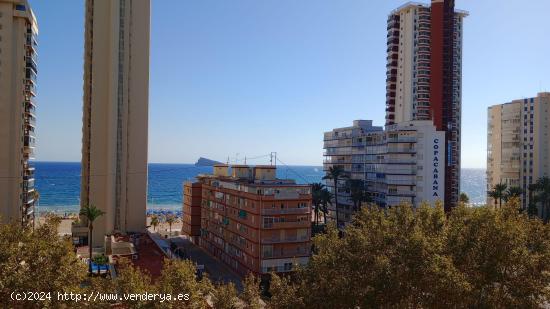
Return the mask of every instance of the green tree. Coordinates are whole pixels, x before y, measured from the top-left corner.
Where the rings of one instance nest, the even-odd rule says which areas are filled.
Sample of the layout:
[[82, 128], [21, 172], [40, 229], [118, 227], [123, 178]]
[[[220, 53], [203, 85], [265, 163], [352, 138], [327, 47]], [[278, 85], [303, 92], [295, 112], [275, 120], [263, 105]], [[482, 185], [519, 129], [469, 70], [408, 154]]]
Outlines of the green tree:
[[493, 191], [496, 197], [498, 198], [499, 202], [499, 208], [502, 208], [502, 201], [506, 196], [507, 185], [502, 183], [501, 183], [494, 185]]
[[323, 219], [325, 226], [327, 223], [327, 215], [329, 211], [329, 205], [332, 205], [333, 196], [335, 196], [327, 189], [326, 188], [320, 191], [321, 198], [321, 203], [323, 215]]
[[548, 222], [550, 211], [550, 178], [546, 177], [543, 177], [538, 179], [536, 183], [530, 187], [534, 192], [533, 200], [537, 203], [541, 205], [541, 216], [545, 223], [549, 223]]
[[255, 276], [251, 272], [245, 278], [243, 282], [243, 290], [239, 297], [243, 301], [244, 305], [244, 309], [258, 309], [262, 308], [261, 303], [261, 299], [260, 280]]
[[338, 210], [339, 206], [338, 201], [339, 183], [339, 180], [348, 178], [348, 176], [345, 172], [343, 167], [338, 165], [334, 165], [336, 166], [331, 166], [327, 172], [327, 173], [323, 178], [323, 180], [332, 180], [334, 184], [334, 193], [336, 224], [338, 228], [339, 226]]
[[105, 214], [104, 212], [93, 205], [86, 205], [81, 208], [79, 215], [87, 220], [88, 224], [89, 234], [88, 238], [89, 256], [89, 273], [92, 274], [92, 251], [93, 243], [92, 239], [93, 231], [93, 223], [96, 219]]
[[508, 188], [505, 195], [505, 201], [507, 201], [513, 198], [521, 198], [524, 192], [522, 188], [517, 186], [512, 186]]
[[497, 191], [492, 190], [487, 193], [489, 197], [493, 199], [494, 203], [494, 209], [496, 210], [498, 205], [499, 195]]
[[154, 231], [156, 231], [158, 224], [159, 226], [160, 221], [158, 216], [156, 215], [152, 215], [150, 224], [151, 224], [152, 227], [153, 225]]
[[[353, 222], [345, 228], [344, 236], [340, 237], [336, 228], [330, 224], [327, 232], [314, 238], [315, 251], [305, 269], [299, 270], [294, 283], [272, 284], [270, 291], [273, 296], [270, 303], [273, 308], [392, 308], [538, 308], [550, 299], [550, 292], [547, 288], [550, 284], [550, 226], [542, 224], [541, 220], [533, 220], [517, 211], [518, 199], [512, 199], [502, 207], [502, 211], [494, 211], [487, 207], [472, 208], [459, 206], [447, 216], [441, 205], [430, 207], [424, 204], [415, 210], [410, 206], [405, 205], [384, 209], [365, 207], [355, 215]], [[300, 300], [299, 304], [285, 305]]]
[[465, 192], [461, 192], [459, 197], [459, 201], [465, 205], [469, 204], [469, 200], [470, 201], [469, 197]]
[[311, 185], [312, 195], [312, 202], [314, 214], [314, 219], [315, 225], [317, 225], [319, 221], [319, 217], [320, 209], [322, 201], [322, 191], [325, 187], [324, 184], [320, 183], [314, 183]]
[[353, 210], [356, 211], [360, 208], [363, 202], [372, 202], [372, 200], [365, 188], [365, 184], [363, 180], [357, 179], [348, 179], [346, 182], [346, 187], [350, 194], [350, 198], [353, 203]]
[[213, 307], [217, 309], [234, 309], [238, 308], [237, 303], [238, 303], [237, 292], [235, 286], [231, 281], [227, 284], [217, 284], [212, 293], [212, 299]]
[[169, 232], [170, 238], [172, 235], [172, 225], [176, 223], [177, 223], [177, 218], [176, 216], [172, 214], [167, 214], [165, 220], [169, 225]]
[[[86, 277], [86, 266], [77, 257], [69, 240], [65, 238], [60, 238], [58, 234], [58, 223], [47, 219], [46, 223], [34, 229], [26, 228], [15, 222], [7, 224], [0, 223], [0, 308], [56, 308], [64, 305], [57, 300], [57, 292], [64, 293], [76, 293], [81, 292], [81, 283]], [[27, 292], [36, 291], [47, 293], [52, 297], [43, 301], [12, 301], [9, 296], [13, 292]], [[71, 305], [69, 301], [66, 305]]]
[[[269, 292], [272, 295], [268, 304], [268, 308], [273, 309], [296, 309], [305, 308], [302, 295], [300, 295], [300, 290], [299, 285], [292, 283], [289, 278], [282, 277], [272, 272], [270, 281]], [[335, 308], [344, 308], [342, 307], [336, 306]]]
[[[122, 259], [118, 261], [117, 272], [117, 277], [112, 281], [116, 292], [123, 294], [142, 294], [147, 292], [152, 294], [156, 290], [152, 283], [151, 277], [149, 273], [134, 266], [132, 264], [128, 259]], [[158, 302], [142, 300], [143, 299], [136, 300], [128, 299], [120, 302], [130, 308], [149, 308]]]
[[213, 287], [209, 279], [205, 276], [198, 282], [196, 278], [196, 266], [191, 260], [185, 260], [165, 259], [160, 277], [157, 281], [156, 286], [159, 293], [173, 294], [184, 293], [188, 293], [190, 297], [189, 300], [182, 303], [172, 302], [174, 303], [165, 304], [165, 308], [180, 308], [184, 305], [184, 308], [207, 308], [206, 296], [212, 292]]

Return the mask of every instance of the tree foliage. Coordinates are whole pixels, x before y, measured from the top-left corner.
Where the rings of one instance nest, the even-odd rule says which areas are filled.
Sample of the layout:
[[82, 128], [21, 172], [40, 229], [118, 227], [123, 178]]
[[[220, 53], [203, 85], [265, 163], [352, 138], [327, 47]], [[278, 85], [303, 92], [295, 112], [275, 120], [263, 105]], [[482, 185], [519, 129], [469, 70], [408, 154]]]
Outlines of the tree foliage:
[[243, 291], [240, 296], [241, 299], [244, 304], [245, 309], [261, 309], [261, 299], [260, 280], [252, 274], [250, 274], [243, 280]]
[[234, 284], [231, 281], [227, 284], [217, 284], [215, 288], [212, 293], [212, 303], [214, 308], [225, 309], [237, 309], [237, 294], [238, 294]]
[[459, 207], [447, 216], [441, 206], [431, 207], [424, 205], [415, 210], [405, 205], [386, 210], [366, 207], [357, 214], [353, 223], [346, 228], [342, 238], [333, 225], [326, 234], [316, 237], [314, 241], [317, 253], [311, 257], [309, 265], [299, 272], [297, 281], [291, 284], [275, 276], [271, 284], [271, 308], [408, 308], [437, 308], [441, 307], [466, 308], [535, 308], [549, 300], [550, 270], [550, 229], [539, 220], [533, 220], [517, 211], [518, 199], [512, 199], [499, 211], [487, 207], [475, 208]]
[[[341, 234], [332, 223], [328, 227], [327, 232], [314, 238], [315, 251], [308, 265], [298, 270], [293, 279], [272, 274], [269, 291], [271, 298], [266, 303], [268, 308], [470, 308], [539, 308], [550, 301], [550, 227], [537, 218], [531, 219], [523, 212], [518, 212], [519, 197], [510, 197], [500, 210], [489, 207], [470, 208], [461, 206], [446, 215], [440, 203], [433, 207], [425, 204], [415, 209], [406, 205], [385, 209], [374, 207], [363, 207]], [[119, 260], [117, 277], [111, 280], [98, 277], [86, 277], [85, 265], [77, 259], [70, 243], [57, 235], [57, 221], [49, 219], [46, 224], [32, 231], [14, 224], [0, 225], [0, 307], [13, 308], [22, 306], [10, 301], [10, 293], [14, 291], [133, 293], [160, 293], [167, 294], [190, 293], [189, 301], [171, 302], [125, 300], [88, 303], [92, 308], [108, 308], [114, 305], [125, 308], [248, 308], [262, 308], [258, 279], [250, 274], [244, 281], [244, 288], [239, 296], [233, 284], [212, 284], [207, 276], [197, 281], [195, 264], [187, 260], [165, 260], [161, 275], [155, 281], [146, 273], [125, 260]], [[57, 303], [53, 300], [39, 303], [24, 302], [24, 308], [61, 307], [74, 307], [74, 303]]]
[[[73, 248], [69, 240], [59, 238], [57, 231], [59, 221], [50, 219], [34, 230], [23, 228], [18, 223], [8, 224], [0, 224], [0, 307], [5, 308], [21, 307], [22, 304], [26, 308], [37, 308], [50, 307], [54, 301], [53, 297], [56, 292], [66, 293], [81, 291], [80, 284], [86, 276], [86, 266], [80, 262], [73, 251]], [[15, 292], [26, 292], [33, 291], [51, 293], [53, 299], [36, 302], [24, 302], [10, 301], [10, 293]]]
[[326, 174], [322, 179], [325, 180], [332, 180], [334, 187], [334, 195], [335, 215], [336, 225], [339, 226], [339, 217], [338, 213], [339, 205], [338, 200], [339, 184], [339, 180], [346, 179], [350, 177], [345, 171], [343, 166], [339, 165], [329, 167]]
[[459, 196], [459, 201], [464, 204], [466, 205], [469, 204], [470, 200], [469, 196], [464, 192], [461, 192]]

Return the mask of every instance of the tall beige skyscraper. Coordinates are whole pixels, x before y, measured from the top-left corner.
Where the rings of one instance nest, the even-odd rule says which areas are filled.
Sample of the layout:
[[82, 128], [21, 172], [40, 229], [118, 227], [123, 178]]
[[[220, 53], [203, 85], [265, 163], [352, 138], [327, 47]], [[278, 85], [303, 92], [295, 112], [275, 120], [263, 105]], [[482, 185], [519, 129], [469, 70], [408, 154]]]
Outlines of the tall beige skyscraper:
[[23, 225], [31, 225], [34, 221], [35, 190], [34, 185], [34, 169], [28, 161], [34, 157], [35, 134], [35, 88], [37, 72], [36, 54], [38, 29], [36, 19], [27, 1], [23, 0], [0, 0], [0, 218], [0, 222], [14, 221], [19, 222]]
[[[539, 93], [537, 97], [517, 100], [507, 103], [492, 106], [488, 108], [487, 163], [487, 191], [492, 190], [495, 185], [501, 183], [505, 184], [509, 187], [519, 187], [523, 189], [524, 193], [522, 200], [522, 207], [527, 208], [529, 204], [529, 196], [528, 191], [529, 185], [534, 183], [541, 177], [550, 175], [550, 93]], [[492, 203], [492, 199], [488, 199], [488, 203]]]
[[457, 205], [460, 192], [460, 166], [462, 82], [462, 60], [463, 20], [469, 14], [461, 10], [455, 10], [455, 0], [432, 0], [431, 5], [409, 2], [393, 11], [388, 17], [387, 36], [386, 126], [414, 120], [432, 120], [438, 131], [445, 131], [445, 177], [444, 181], [445, 193], [444, 201], [445, 209], [449, 210]]
[[149, 58], [150, 28], [150, 0], [86, 0], [85, 18], [84, 93], [81, 205], [93, 205], [103, 210], [106, 214], [100, 217], [94, 224], [93, 246], [103, 246], [103, 235], [115, 232], [135, 232], [144, 231], [146, 224], [148, 121]]

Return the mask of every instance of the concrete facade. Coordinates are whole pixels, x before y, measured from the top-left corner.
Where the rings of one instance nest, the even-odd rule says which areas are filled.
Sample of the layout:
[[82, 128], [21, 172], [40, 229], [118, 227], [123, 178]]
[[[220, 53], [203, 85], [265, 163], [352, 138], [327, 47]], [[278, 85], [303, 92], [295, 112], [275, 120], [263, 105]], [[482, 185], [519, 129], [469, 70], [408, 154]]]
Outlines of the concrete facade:
[[[383, 127], [379, 126], [373, 126], [372, 120], [355, 120], [351, 126], [347, 127], [337, 128], [324, 133], [324, 157], [323, 166], [325, 173], [331, 166], [341, 166], [344, 170], [349, 178], [354, 179], [365, 180], [368, 167], [365, 158], [366, 152], [363, 146], [364, 138], [371, 133], [374, 134], [383, 132]], [[338, 213], [338, 221], [344, 223], [350, 221], [353, 213], [352, 204], [349, 194], [345, 189], [346, 179], [341, 179], [338, 184], [337, 189], [333, 180], [326, 180], [325, 182], [328, 190], [333, 194], [338, 194], [338, 200], [339, 204]], [[329, 211], [327, 217], [335, 221], [336, 206], [333, 202], [332, 205], [328, 205]]]
[[34, 158], [36, 116], [35, 112], [36, 106], [35, 98], [36, 92], [37, 64], [37, 42], [38, 28], [36, 19], [27, 0], [0, 0], [0, 222], [17, 222], [25, 226], [32, 226], [34, 222], [34, 207], [36, 200], [36, 192], [34, 186], [34, 168], [29, 161]]
[[86, 0], [85, 34], [83, 133], [81, 205], [94, 205], [107, 213], [94, 222], [94, 246], [102, 246], [103, 236], [115, 232], [139, 232], [145, 230], [146, 223], [147, 163], [148, 130], [149, 47], [150, 43], [150, 0]]
[[[436, 201], [443, 201], [445, 196], [444, 184], [445, 176], [444, 159], [445, 161], [444, 131], [437, 131], [431, 120], [424, 120], [410, 121], [388, 126], [383, 130], [379, 127], [372, 126], [372, 121], [356, 120], [352, 127], [341, 128], [325, 133], [325, 150], [324, 171], [333, 166], [341, 166], [349, 178], [363, 180], [365, 185], [365, 189], [371, 196], [376, 204], [382, 207], [389, 207], [404, 203], [408, 203], [417, 207], [422, 201], [433, 205]], [[340, 207], [338, 208], [339, 222], [346, 223], [350, 221], [353, 212], [350, 194], [345, 188], [345, 178], [339, 184], [338, 194]], [[327, 186], [334, 195], [334, 183], [327, 179]], [[335, 219], [335, 206], [331, 206], [329, 217]]]
[[[523, 189], [524, 193], [522, 200], [522, 207], [527, 208], [529, 204], [529, 196], [528, 191], [529, 185], [535, 183], [539, 178], [550, 175], [550, 112], [550, 92], [540, 93], [536, 97], [516, 100], [511, 102], [492, 106], [488, 108], [487, 152], [487, 191], [492, 190], [496, 184], [502, 183], [512, 187], [519, 187]], [[488, 198], [488, 204], [493, 204], [492, 200]]]

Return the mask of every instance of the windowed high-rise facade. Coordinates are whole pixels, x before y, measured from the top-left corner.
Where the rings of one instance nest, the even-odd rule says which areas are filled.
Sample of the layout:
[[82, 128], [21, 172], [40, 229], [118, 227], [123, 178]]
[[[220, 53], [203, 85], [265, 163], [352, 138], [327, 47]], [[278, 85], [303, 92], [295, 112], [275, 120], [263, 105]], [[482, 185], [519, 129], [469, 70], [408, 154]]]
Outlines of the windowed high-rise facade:
[[37, 75], [37, 39], [38, 29], [36, 19], [27, 0], [0, 0], [0, 222], [18, 222], [25, 226], [31, 226], [34, 222], [34, 207], [37, 195], [34, 186], [34, 167], [30, 164], [34, 156], [36, 116], [36, 104], [35, 100]]
[[[542, 177], [550, 177], [550, 92], [540, 93], [535, 97], [516, 100], [508, 103], [495, 105], [488, 108], [487, 152], [487, 191], [491, 191], [499, 183], [505, 184], [509, 187], [519, 187], [523, 190], [522, 201], [522, 208], [527, 209], [530, 201], [529, 186]], [[493, 204], [492, 198], [488, 198], [487, 204]], [[539, 206], [539, 215], [541, 211]]]
[[445, 206], [448, 210], [457, 204], [460, 191], [460, 154], [462, 70], [462, 41], [463, 19], [468, 13], [454, 9], [454, 0], [432, 0], [431, 6], [417, 3], [408, 3], [392, 12], [388, 18], [388, 34], [386, 117], [386, 125], [416, 120], [432, 120], [438, 131], [445, 131], [445, 148], [446, 152], [445, 165]]
[[[106, 212], [94, 224], [93, 246], [103, 246], [103, 235], [115, 232], [135, 232], [144, 231], [146, 224], [147, 164], [148, 136], [149, 43], [150, 37], [150, 0], [87, 0], [85, 4], [84, 102], [83, 107], [83, 126], [81, 206], [93, 205]], [[86, 231], [81, 229], [73, 229], [73, 237], [86, 237]]]

